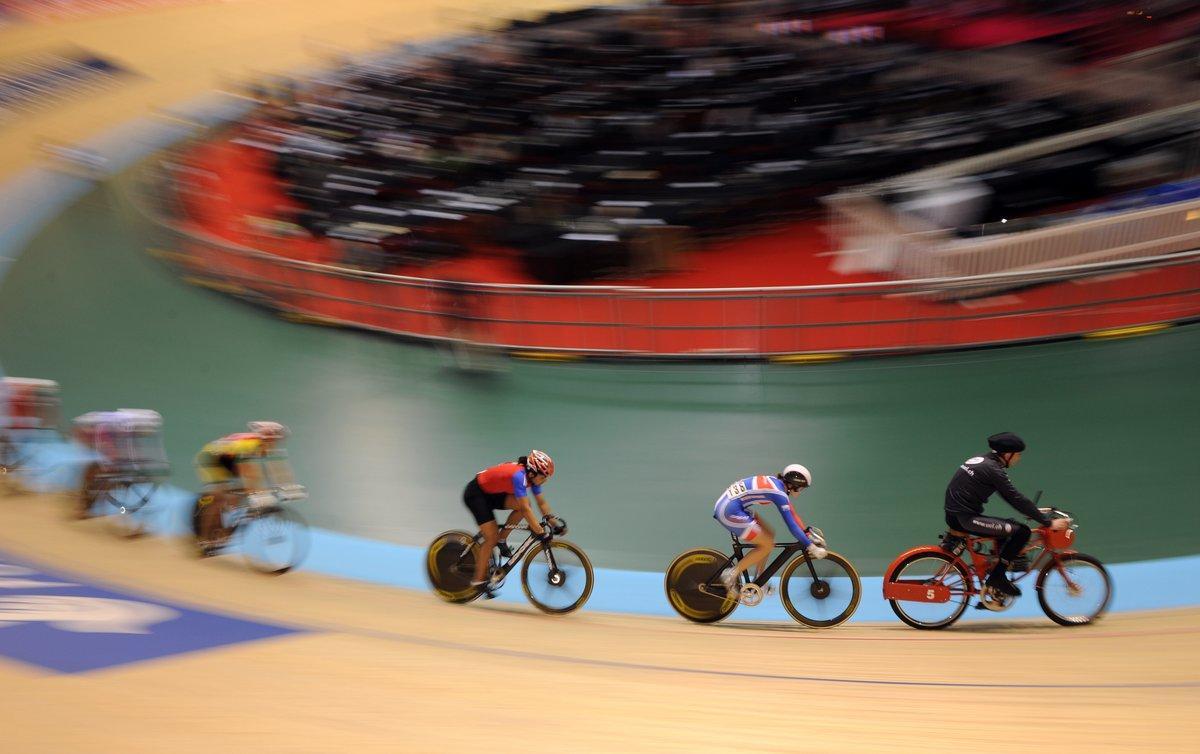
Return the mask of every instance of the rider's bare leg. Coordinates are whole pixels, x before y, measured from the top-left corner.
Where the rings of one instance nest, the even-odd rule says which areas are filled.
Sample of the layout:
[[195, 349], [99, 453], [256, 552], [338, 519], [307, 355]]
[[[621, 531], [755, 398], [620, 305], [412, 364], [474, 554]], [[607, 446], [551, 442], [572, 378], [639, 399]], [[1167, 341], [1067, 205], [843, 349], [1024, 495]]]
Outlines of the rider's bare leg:
[[761, 573], [762, 565], [766, 560], [774, 546], [774, 536], [773, 531], [766, 527], [762, 527], [760, 531], [753, 541], [753, 550], [738, 563], [735, 568], [735, 574], [739, 576], [753, 567], [755, 578]]
[[484, 541], [475, 547], [475, 564], [473, 581], [477, 583], [484, 582], [492, 550], [500, 539], [500, 534], [498, 526], [494, 520], [480, 525], [480, 532]]

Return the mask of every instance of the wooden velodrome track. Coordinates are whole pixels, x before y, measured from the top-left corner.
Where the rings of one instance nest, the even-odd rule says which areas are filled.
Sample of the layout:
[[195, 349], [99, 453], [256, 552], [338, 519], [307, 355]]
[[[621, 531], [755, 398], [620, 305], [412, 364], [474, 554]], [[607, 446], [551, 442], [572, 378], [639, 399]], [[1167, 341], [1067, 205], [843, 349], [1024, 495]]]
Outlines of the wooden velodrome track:
[[[485, 742], [503, 749], [532, 732], [530, 744], [569, 751], [676, 750], [850, 751], [1001, 750], [1008, 739], [1034, 751], [1066, 747], [1073, 751], [1193, 751], [1200, 724], [1197, 719], [1200, 610], [1111, 615], [1091, 628], [1063, 629], [1048, 622], [965, 624], [946, 632], [920, 633], [899, 624], [849, 625], [825, 631], [743, 624], [691, 625], [681, 620], [620, 616], [587, 612], [560, 618], [511, 607], [445, 605], [429, 595], [298, 573], [272, 579], [247, 571], [238, 559], [195, 560], [181, 542], [161, 539], [120, 540], [97, 521], [77, 525], [64, 520], [65, 501], [17, 492], [0, 499], [0, 550], [78, 577], [227, 614], [264, 617], [304, 629], [303, 633], [62, 677], [0, 659], [4, 751], [437, 751]], [[481, 671], [490, 676], [485, 689], [476, 678]]]
[[[1200, 731], [1200, 610], [1110, 616], [1097, 626], [1067, 631], [1045, 621], [964, 626], [927, 635], [899, 625], [847, 626], [825, 632], [735, 623], [701, 627], [674, 620], [585, 613], [560, 619], [502, 606], [444, 606], [431, 596], [302, 574], [273, 579], [251, 574], [234, 560], [196, 562], [177, 541], [118, 541], [97, 524], [71, 525], [64, 520], [61, 501], [11, 490], [0, 494], [0, 549], [21, 559], [139, 593], [305, 628], [301, 633], [72, 675], [57, 675], [0, 657], [0, 752], [439, 751], [477, 745], [494, 749], [551, 747], [564, 751], [671, 750], [872, 751], [1031, 749], [1193, 751]], [[459, 30], [480, 0], [440, 0], [434, 5], [403, 0], [241, 0], [0, 31], [0, 58], [52, 49], [68, 41], [115, 59], [141, 74], [91, 99], [60, 102], [0, 131], [0, 179], [35, 162], [40, 140], [74, 142], [142, 113], [187, 99], [221, 83], [316, 63], [335, 49], [360, 50], [394, 39], [418, 39]], [[570, 3], [520, 1], [486, 6], [486, 17]]]

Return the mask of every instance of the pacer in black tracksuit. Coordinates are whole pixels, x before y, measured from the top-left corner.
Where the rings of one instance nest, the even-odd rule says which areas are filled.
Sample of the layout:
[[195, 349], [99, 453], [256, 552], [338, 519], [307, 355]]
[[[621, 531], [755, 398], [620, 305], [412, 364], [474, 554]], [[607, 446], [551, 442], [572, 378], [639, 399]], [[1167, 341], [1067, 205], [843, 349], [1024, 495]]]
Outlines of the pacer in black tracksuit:
[[1019, 521], [983, 515], [984, 506], [990, 496], [997, 492], [1019, 512], [1045, 526], [1049, 526], [1050, 522], [1031, 500], [1017, 490], [1008, 476], [1006, 459], [1025, 450], [1025, 443], [1013, 433], [1001, 433], [987, 438], [992, 451], [985, 455], [971, 457], [961, 464], [948, 484], [945, 495], [945, 520], [950, 527], [976, 535], [998, 538], [999, 561], [988, 578], [988, 584], [1003, 592], [1015, 596], [1020, 594], [1019, 589], [1008, 580], [1004, 573], [1030, 539], [1031, 529]]

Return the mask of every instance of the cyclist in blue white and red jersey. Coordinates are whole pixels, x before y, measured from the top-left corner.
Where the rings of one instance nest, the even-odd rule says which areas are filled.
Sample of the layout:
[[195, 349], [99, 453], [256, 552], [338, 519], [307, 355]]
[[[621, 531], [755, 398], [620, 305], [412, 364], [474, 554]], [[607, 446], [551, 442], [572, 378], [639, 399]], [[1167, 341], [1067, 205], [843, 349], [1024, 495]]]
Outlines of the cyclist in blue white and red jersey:
[[791, 533], [803, 545], [809, 557], [822, 560], [827, 553], [823, 546], [813, 541], [808, 535], [808, 530], [791, 504], [791, 498], [811, 485], [812, 477], [808, 469], [801, 464], [790, 464], [779, 474], [747, 477], [731, 484], [716, 502], [713, 516], [722, 526], [742, 540], [754, 545], [752, 552], [732, 567], [724, 570], [720, 580], [731, 595], [737, 591], [741, 573], [763, 563], [774, 546], [774, 531], [748, 506], [759, 505], [774, 505], [779, 511]]
[[[542, 493], [542, 486], [554, 472], [554, 462], [545, 452], [534, 449], [514, 462], [498, 464], [477, 473], [464, 489], [463, 500], [478, 525], [483, 541], [476, 549], [474, 577], [471, 583], [482, 591], [487, 598], [493, 597], [485, 576], [491, 549], [499, 544], [506, 557], [510, 555], [505, 541], [512, 528], [523, 518], [527, 521], [534, 536], [544, 540], [548, 536], [533, 512], [529, 497], [531, 491], [542, 514], [553, 521], [557, 521]], [[511, 510], [503, 530], [498, 527], [493, 510]]]

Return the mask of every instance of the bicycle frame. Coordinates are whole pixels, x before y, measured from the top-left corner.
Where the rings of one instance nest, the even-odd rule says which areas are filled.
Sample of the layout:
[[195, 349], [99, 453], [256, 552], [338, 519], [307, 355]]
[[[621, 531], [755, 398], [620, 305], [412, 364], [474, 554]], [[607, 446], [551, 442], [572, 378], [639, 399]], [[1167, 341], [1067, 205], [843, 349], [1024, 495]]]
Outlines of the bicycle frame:
[[[799, 541], [787, 543], [776, 543], [772, 549], [781, 548], [781, 552], [771, 561], [763, 565], [759, 574], [755, 579], [751, 580], [745, 572], [741, 575], [748, 582], [764, 588], [772, 577], [798, 552], [802, 552], [804, 547]], [[714, 579], [725, 569], [744, 558], [746, 549], [752, 549], [754, 545], [748, 545], [731, 533], [732, 544], [734, 552], [716, 572], [713, 578], [701, 587], [718, 587], [721, 591], [717, 596], [724, 596], [724, 587], [717, 584]], [[814, 581], [820, 581], [810, 558], [804, 558]]]
[[[502, 561], [497, 557], [495, 547], [489, 555], [489, 559], [498, 571], [501, 579], [505, 579], [540, 540], [530, 534], [517, 548], [510, 557]], [[545, 552], [552, 568], [557, 569], [557, 564], [555, 560], [552, 548], [546, 548]], [[512, 531], [529, 531], [529, 525], [523, 522], [509, 529]], [[455, 565], [456, 568], [461, 566], [462, 561], [468, 553], [473, 553], [475, 546], [465, 550]]]
[[[978, 537], [970, 535], [964, 538], [964, 552], [969, 555], [969, 562], [960, 555], [957, 559], [974, 578], [969, 594], [974, 595], [981, 591], [975, 584], [983, 584], [997, 560], [997, 556], [994, 552], [984, 553], [980, 551], [979, 544], [989, 541], [993, 542], [993, 551], [997, 543], [995, 538]], [[1040, 547], [1041, 551], [1030, 563], [1029, 569], [1015, 578], [1013, 582], [1018, 582], [1041, 569], [1049, 560], [1056, 559], [1055, 552], [1045, 547], [1044, 541], [1039, 537], [1036, 541], [1032, 541], [1021, 552], [1022, 556], [1031, 551]], [[938, 573], [939, 578], [944, 574]]]
[[[920, 583], [892, 582], [891, 577], [896, 565], [914, 553], [922, 551], [947, 552], [940, 547], [930, 546], [915, 548], [897, 558], [884, 576], [884, 598], [923, 602], [947, 602], [950, 598], [949, 590], [940, 582], [955, 570], [955, 565], [961, 565], [969, 578], [964, 590], [968, 598], [982, 594], [987, 576], [997, 559], [995, 552], [984, 553], [980, 551], [980, 545], [985, 542], [992, 542], [994, 551], [997, 537], [981, 537], [968, 534], [959, 538], [961, 542], [951, 554], [954, 560], [945, 563], [928, 582]], [[1021, 553], [1023, 555], [1040, 548], [1041, 552], [1031, 560], [1030, 568], [1012, 581], [1019, 582], [1032, 574], [1040, 572], [1049, 562], [1059, 563], [1061, 557], [1076, 552], [1070, 549], [1052, 547], [1049, 542], [1050, 530], [1044, 527], [1034, 528], [1034, 537]], [[1059, 572], [1069, 585], [1074, 586], [1067, 572], [1060, 568]]]

